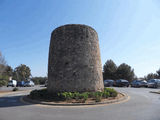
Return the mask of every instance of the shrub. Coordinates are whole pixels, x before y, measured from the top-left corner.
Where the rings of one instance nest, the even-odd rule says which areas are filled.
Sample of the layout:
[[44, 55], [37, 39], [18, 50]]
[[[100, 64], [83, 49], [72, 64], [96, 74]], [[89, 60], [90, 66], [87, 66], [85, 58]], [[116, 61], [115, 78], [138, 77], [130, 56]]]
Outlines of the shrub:
[[5, 86], [7, 85], [7, 81], [5, 80], [0, 80], [0, 87]]
[[106, 98], [110, 97], [110, 93], [108, 91], [104, 91], [103, 93], [103, 97]]
[[31, 91], [30, 95], [28, 96], [32, 99], [38, 99], [36, 98], [41, 99], [54, 99], [54, 95], [56, 94], [51, 94], [47, 92], [47, 89], [42, 89], [40, 90], [35, 90]]
[[63, 93], [58, 93], [58, 96], [64, 99], [65, 100], [69, 100], [74, 99], [78, 101], [78, 100], [82, 100], [84, 103], [88, 98], [88, 93], [87, 92], [83, 93], [75, 92], [71, 93], [73, 92], [61, 92]]
[[78, 92], [74, 92], [73, 95], [73, 99], [79, 100], [80, 93]]
[[94, 97], [96, 102], [100, 102], [102, 98], [103, 92], [95, 92], [93, 97]]
[[69, 92], [62, 92], [64, 93], [60, 93], [62, 97], [66, 100], [74, 99], [72, 98], [74, 97], [73, 93]]
[[88, 94], [90, 93], [86, 92], [84, 93], [79, 94], [79, 99], [82, 99], [83, 104], [88, 98]]
[[15, 87], [15, 88], [12, 89], [12, 91], [18, 91], [19, 89]]
[[74, 100], [81, 102], [85, 102], [88, 98], [92, 98], [97, 102], [99, 102], [103, 99], [101, 98], [116, 97], [118, 93], [114, 89], [110, 88], [105, 88], [103, 92], [85, 92], [81, 93], [77, 92], [67, 92], [53, 93], [55, 94], [51, 93], [53, 94], [48, 93], [47, 89], [46, 88], [44, 89], [38, 90], [34, 90], [30, 93], [29, 97], [32, 99], [37, 99], [48, 100], [46, 101], [51, 100], [51, 101], [54, 100], [59, 100], [57, 101], [62, 100], [62, 101], [66, 100], [69, 101], [67, 100], [76, 99]]
[[104, 88], [104, 92], [109, 92], [110, 96], [109, 94], [109, 97], [116, 97], [118, 93], [117, 92], [117, 91], [112, 88]]

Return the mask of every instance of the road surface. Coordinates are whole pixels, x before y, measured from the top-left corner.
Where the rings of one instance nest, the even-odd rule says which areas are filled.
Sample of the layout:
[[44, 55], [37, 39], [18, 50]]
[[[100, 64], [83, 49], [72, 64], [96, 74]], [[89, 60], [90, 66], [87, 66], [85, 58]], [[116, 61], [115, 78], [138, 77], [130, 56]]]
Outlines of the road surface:
[[118, 104], [105, 105], [101, 106], [79, 107], [56, 107], [39, 105], [31, 104], [27, 104], [20, 101], [20, 97], [26, 94], [28, 94], [28, 92], [23, 92], [5, 95], [6, 96], [0, 97], [0, 120], [160, 120], [160, 94], [149, 93], [149, 91], [160, 91], [160, 89], [142, 88], [114, 88], [117, 90], [124, 93], [129, 94], [130, 98], [128, 101]]

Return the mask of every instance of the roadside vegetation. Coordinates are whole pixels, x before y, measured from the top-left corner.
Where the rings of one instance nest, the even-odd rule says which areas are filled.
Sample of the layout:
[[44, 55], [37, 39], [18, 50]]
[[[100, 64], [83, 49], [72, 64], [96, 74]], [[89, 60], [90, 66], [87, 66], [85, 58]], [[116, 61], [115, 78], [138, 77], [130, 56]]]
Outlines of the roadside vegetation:
[[20, 90], [16, 87], [12, 89], [12, 91], [16, 91]]
[[31, 80], [37, 85], [44, 85], [46, 80], [49, 78], [46, 77], [32, 77]]
[[[124, 79], [129, 81], [130, 82], [134, 81], [132, 80], [136, 80], [138, 79], [134, 72], [134, 69], [132, 67], [125, 63], [123, 63], [118, 66], [114, 63], [114, 61], [110, 59], [111, 60], [107, 60], [103, 67], [103, 78], [104, 80], [109, 79], [115, 80], [120, 79]], [[143, 77], [144, 78], [138, 78], [144, 80], [145, 80], [149, 81], [147, 80], [154, 79], [160, 79], [160, 69], [155, 72], [157, 73], [150, 73]]]
[[0, 87], [5, 86], [7, 85], [8, 81], [12, 78], [13, 80], [20, 81], [28, 81], [26, 80], [30, 79], [30, 77], [35, 84], [44, 84], [47, 79], [47, 77], [33, 77], [31, 78], [31, 69], [29, 68], [30, 67], [24, 64], [21, 64], [15, 68], [14, 69], [10, 66], [7, 63], [4, 56], [3, 56], [1, 52], [0, 53]]
[[105, 99], [111, 97], [116, 97], [118, 95], [117, 91], [112, 88], [104, 88], [104, 91], [102, 92], [82, 92], [84, 93], [76, 92], [63, 92], [52, 94], [48, 93], [47, 89], [37, 90], [33, 90], [28, 97], [32, 99], [47, 101], [70, 101], [74, 100], [79, 103], [84, 103], [86, 100], [91, 99], [95, 101], [95, 102], [99, 102], [103, 99]]
[[128, 65], [129, 64], [123, 63], [118, 66], [111, 60], [107, 60], [103, 67], [103, 76], [104, 80], [107, 79], [117, 80], [118, 79], [125, 79], [129, 81], [130, 82], [136, 78], [136, 76], [134, 72], [134, 69], [130, 68], [132, 67]]

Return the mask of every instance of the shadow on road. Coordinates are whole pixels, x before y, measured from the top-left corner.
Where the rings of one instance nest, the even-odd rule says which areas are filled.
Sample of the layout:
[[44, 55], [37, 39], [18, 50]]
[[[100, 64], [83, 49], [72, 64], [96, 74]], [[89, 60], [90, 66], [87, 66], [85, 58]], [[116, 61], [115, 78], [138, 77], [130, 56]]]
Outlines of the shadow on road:
[[21, 97], [25, 96], [23, 95], [19, 96], [10, 96], [0, 97], [0, 108], [4, 107], [2, 108], [7, 107], [12, 107], [21, 106], [34, 105], [31, 103], [32, 104], [22, 102], [20, 99], [21, 99]]

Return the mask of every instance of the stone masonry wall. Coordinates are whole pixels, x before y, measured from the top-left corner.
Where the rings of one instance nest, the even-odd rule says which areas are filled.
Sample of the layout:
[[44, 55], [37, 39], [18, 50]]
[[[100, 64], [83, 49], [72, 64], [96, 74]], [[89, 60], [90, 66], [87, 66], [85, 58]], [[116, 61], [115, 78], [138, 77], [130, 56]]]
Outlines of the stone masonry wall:
[[52, 32], [51, 37], [49, 52], [48, 73], [48, 86], [47, 88], [49, 92], [57, 92], [68, 91], [72, 92], [77, 91], [81, 92], [86, 91], [102, 91], [104, 87], [103, 83], [102, 74], [102, 69], [100, 55], [98, 36], [95, 30], [89, 26], [76, 24], [69, 24], [71, 25], [66, 25], [59, 27]]

